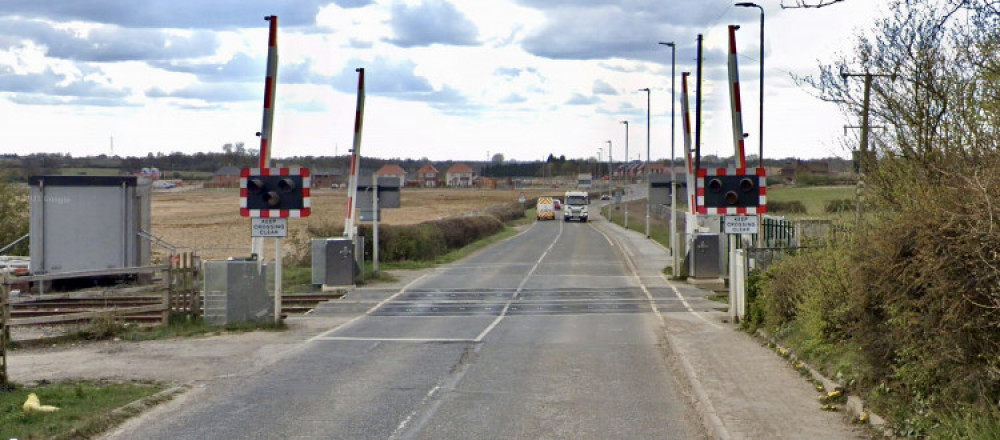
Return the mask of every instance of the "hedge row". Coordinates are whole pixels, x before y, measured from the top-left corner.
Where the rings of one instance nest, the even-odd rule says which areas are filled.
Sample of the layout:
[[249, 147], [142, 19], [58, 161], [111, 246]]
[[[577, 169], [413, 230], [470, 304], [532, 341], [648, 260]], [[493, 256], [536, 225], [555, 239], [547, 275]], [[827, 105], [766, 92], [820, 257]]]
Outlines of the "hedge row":
[[[379, 225], [379, 261], [409, 261], [432, 260], [453, 250], [461, 248], [474, 242], [502, 231], [505, 223], [524, 217], [524, 209], [518, 202], [492, 206], [482, 212], [469, 215], [456, 216], [410, 225]], [[359, 234], [365, 238], [365, 254], [371, 254], [373, 241], [371, 224], [359, 225]]]

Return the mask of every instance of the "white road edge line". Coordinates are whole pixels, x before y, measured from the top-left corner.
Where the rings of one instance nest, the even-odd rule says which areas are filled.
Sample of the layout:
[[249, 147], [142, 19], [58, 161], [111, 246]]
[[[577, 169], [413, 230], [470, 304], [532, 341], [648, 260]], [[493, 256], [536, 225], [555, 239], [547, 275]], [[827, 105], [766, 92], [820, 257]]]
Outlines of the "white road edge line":
[[458, 338], [399, 338], [377, 337], [361, 337], [339, 336], [330, 336], [320, 338], [317, 340], [330, 341], [361, 341], [384, 342], [402, 342], [425, 343], [432, 343], [436, 342], [447, 343], [455, 343], [459, 342], [472, 343], [477, 341], [472, 339]]
[[[716, 411], [707, 393], [702, 386], [692, 365], [679, 351], [680, 344], [673, 335], [667, 334], [664, 327], [664, 334], [668, 342], [672, 346], [675, 353], [691, 383], [692, 388], [697, 397], [696, 401], [703, 409], [703, 416], [706, 420], [706, 426], [711, 427], [718, 439], [723, 440], [732, 440], [731, 435]], [[665, 320], [655, 305], [651, 296], [645, 286], [628, 256], [623, 252], [627, 264], [637, 279], [642, 289], [648, 297], [652, 308], [661, 322], [665, 327]], [[708, 320], [699, 313], [694, 311], [674, 285], [661, 274], [661, 276], [683, 302], [690, 312], [717, 328], [723, 328]], [[604, 232], [595, 227], [594, 229], [608, 237]]]
[[696, 312], [679, 290], [674, 284], [661, 273], [660, 275], [663, 280], [667, 283], [689, 311], [699, 318], [703, 321], [711, 325], [717, 329], [721, 330], [723, 327], [713, 322], [707, 318], [703, 316], [703, 314], [699, 312]]
[[521, 281], [513, 294], [507, 301], [503, 309], [498, 317], [475, 338], [475, 342], [481, 342], [502, 320], [506, 315], [513, 301], [517, 299], [529, 279], [537, 269], [542, 261], [554, 247], [561, 236], [563, 232], [563, 222], [559, 222], [559, 231], [555, 238], [541, 255], [530, 270]]
[[362, 314], [357, 316], [346, 322], [307, 340], [306, 342], [312, 342], [327, 337], [331, 334], [347, 327], [364, 317], [370, 316], [375, 311], [383, 305], [401, 295], [408, 289], [421, 280], [430, 274], [426, 273], [407, 284], [396, 293], [378, 303]]

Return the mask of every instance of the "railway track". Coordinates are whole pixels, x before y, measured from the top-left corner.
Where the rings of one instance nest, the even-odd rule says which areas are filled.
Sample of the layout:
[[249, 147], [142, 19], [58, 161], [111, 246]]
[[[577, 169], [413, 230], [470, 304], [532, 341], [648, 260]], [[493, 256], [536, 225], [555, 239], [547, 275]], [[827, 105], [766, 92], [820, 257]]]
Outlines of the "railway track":
[[[61, 317], [60, 323], [84, 322], [93, 319], [95, 313], [114, 313], [116, 318], [128, 322], [151, 324], [160, 323], [163, 318], [163, 295], [124, 295], [120, 296], [38, 299], [33, 299], [11, 303], [10, 317], [13, 325], [46, 325], [45, 317]], [[341, 297], [340, 293], [311, 293], [307, 294], [285, 294], [282, 298], [282, 312], [287, 315], [304, 314], [316, 307], [319, 303]], [[129, 309], [144, 309], [140, 311], [129, 311]], [[79, 319], [73, 319], [73, 315], [79, 315]], [[157, 310], [151, 310], [157, 306], [162, 306]]]

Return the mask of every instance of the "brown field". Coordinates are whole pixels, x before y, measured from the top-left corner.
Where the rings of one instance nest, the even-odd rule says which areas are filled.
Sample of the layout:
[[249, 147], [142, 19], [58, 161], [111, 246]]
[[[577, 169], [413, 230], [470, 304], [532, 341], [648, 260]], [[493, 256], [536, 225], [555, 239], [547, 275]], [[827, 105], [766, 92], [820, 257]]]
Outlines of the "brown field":
[[[237, 189], [196, 189], [182, 192], [154, 192], [152, 198], [152, 234], [171, 244], [182, 248], [195, 249], [205, 258], [244, 257], [251, 253], [250, 220], [239, 216], [239, 194]], [[382, 209], [382, 224], [412, 224], [454, 215], [477, 211], [498, 204], [516, 201], [521, 191], [469, 189], [407, 189], [401, 192], [401, 209]], [[308, 218], [289, 219], [290, 238], [296, 236], [301, 241], [307, 239], [306, 226], [332, 225], [334, 231], [342, 232], [346, 210], [346, 190], [314, 189], [311, 194], [312, 212]], [[565, 189], [524, 191], [528, 199], [541, 194], [561, 194]], [[154, 246], [154, 260], [166, 254], [162, 247]], [[295, 240], [283, 240], [283, 247], [292, 252]], [[273, 245], [268, 243], [268, 254], [273, 255]]]

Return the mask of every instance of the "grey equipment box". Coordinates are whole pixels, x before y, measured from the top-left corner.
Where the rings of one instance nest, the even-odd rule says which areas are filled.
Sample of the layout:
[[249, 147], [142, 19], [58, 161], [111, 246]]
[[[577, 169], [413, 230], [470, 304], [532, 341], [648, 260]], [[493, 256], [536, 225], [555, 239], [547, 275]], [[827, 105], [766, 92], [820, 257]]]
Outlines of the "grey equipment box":
[[693, 242], [690, 254], [693, 261], [691, 265], [692, 271], [691, 276], [695, 278], [720, 278], [723, 274], [723, 255], [722, 248], [725, 244], [725, 240], [721, 239], [726, 235], [718, 234], [695, 234], [693, 238]]
[[150, 202], [151, 180], [134, 176], [35, 176], [30, 178], [30, 269], [34, 274], [100, 270], [144, 266], [150, 265], [150, 243], [138, 235], [140, 231], [150, 231], [151, 219]]
[[274, 312], [274, 299], [267, 291], [265, 274], [268, 266], [260, 266], [256, 260], [211, 260], [204, 262], [204, 318], [206, 323], [212, 325], [224, 325], [237, 322], [273, 322]]
[[362, 252], [364, 241], [363, 237], [358, 236], [355, 243], [346, 238], [331, 238], [315, 239], [311, 241], [312, 272], [311, 281], [314, 286], [347, 286], [354, 285], [357, 277], [361, 274], [363, 266], [356, 260], [356, 256], [363, 258]]

